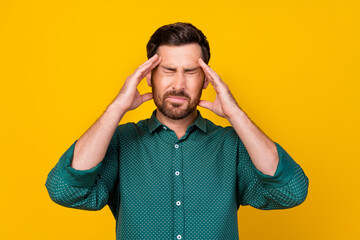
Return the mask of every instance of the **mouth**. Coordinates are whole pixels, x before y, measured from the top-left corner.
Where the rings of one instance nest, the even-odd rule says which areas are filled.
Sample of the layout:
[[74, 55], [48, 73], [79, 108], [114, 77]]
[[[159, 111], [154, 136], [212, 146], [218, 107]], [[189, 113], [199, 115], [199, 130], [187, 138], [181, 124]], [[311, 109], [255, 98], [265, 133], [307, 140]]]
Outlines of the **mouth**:
[[182, 103], [186, 101], [187, 99], [186, 97], [174, 96], [170, 96], [165, 99], [169, 99], [171, 102], [178, 103]]

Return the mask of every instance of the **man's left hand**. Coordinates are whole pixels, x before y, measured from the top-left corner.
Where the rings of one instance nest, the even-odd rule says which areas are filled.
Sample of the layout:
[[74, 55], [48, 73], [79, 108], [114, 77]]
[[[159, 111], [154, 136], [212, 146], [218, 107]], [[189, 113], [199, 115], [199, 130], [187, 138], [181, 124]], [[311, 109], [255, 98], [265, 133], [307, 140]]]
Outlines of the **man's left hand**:
[[213, 70], [200, 58], [199, 58], [198, 62], [202, 68], [208, 81], [210, 82], [214, 89], [216, 93], [216, 97], [214, 102], [210, 102], [205, 100], [200, 100], [198, 105], [208, 109], [216, 114], [229, 120], [233, 116], [237, 114], [241, 109], [237, 103], [230, 90], [226, 83], [224, 83], [217, 73]]

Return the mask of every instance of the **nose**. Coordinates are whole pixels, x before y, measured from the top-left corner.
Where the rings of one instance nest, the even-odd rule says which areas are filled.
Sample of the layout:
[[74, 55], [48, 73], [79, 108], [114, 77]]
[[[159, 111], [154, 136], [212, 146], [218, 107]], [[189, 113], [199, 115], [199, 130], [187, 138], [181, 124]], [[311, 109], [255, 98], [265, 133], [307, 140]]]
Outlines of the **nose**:
[[174, 77], [173, 85], [173, 89], [178, 90], [184, 89], [185, 87], [186, 79], [184, 75], [184, 73], [179, 71], [179, 72], [176, 73]]

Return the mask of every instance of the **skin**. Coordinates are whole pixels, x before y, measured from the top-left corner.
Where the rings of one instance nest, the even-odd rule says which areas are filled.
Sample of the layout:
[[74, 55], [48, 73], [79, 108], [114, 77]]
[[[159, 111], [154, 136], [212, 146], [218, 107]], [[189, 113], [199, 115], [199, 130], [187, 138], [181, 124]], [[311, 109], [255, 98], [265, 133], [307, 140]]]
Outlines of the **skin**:
[[202, 99], [199, 103], [199, 106], [206, 108], [218, 115], [227, 119], [236, 131], [248, 152], [252, 161], [257, 169], [263, 173], [270, 176], [274, 176], [278, 165], [279, 159], [275, 143], [256, 126], [239, 106], [226, 83], [225, 84], [218, 74], [213, 70], [200, 58], [198, 61], [211, 85], [213, 86], [216, 93], [216, 97], [213, 103]]
[[[175, 132], [179, 139], [185, 134], [187, 127], [193, 123], [197, 116], [196, 105], [208, 109], [218, 115], [227, 119], [233, 127], [244, 144], [256, 168], [263, 173], [271, 176], [275, 173], [279, 160], [275, 143], [262, 132], [247, 116], [238, 105], [229, 88], [216, 72], [202, 60], [200, 44], [187, 44], [182, 46], [160, 46], [157, 53], [137, 68], [134, 73], [127, 77], [123, 86], [117, 96], [102, 115], [81, 137], [75, 145], [72, 167], [79, 170], [91, 169], [100, 163], [103, 159], [115, 130], [122, 118], [127, 112], [137, 108], [144, 102], [152, 99], [154, 93], [154, 100], [157, 106], [156, 116], [161, 123], [167, 126]], [[199, 100], [203, 89], [207, 87], [210, 82], [216, 93], [215, 101]], [[152, 87], [153, 93], [140, 94], [136, 86], [146, 77], [148, 85]], [[191, 75], [189, 69], [198, 68]], [[162, 106], [163, 110], [159, 110]]]
[[180, 139], [185, 133], [188, 126], [193, 123], [197, 116], [196, 108], [200, 100], [202, 89], [206, 89], [208, 82], [198, 61], [202, 54], [200, 46], [195, 43], [182, 46], [173, 46], [163, 45], [158, 48], [158, 53], [162, 60], [160, 64], [151, 72], [147, 76], [147, 83], [152, 89], [154, 100], [157, 107], [156, 116], [160, 122], [174, 131]]

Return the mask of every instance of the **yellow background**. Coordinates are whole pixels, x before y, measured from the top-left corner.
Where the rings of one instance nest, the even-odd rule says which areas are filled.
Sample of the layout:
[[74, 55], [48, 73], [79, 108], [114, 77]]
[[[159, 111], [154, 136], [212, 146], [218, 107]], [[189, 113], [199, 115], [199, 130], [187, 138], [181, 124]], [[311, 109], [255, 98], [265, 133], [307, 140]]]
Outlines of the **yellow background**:
[[[203, 1], [30, 1], [1, 0], [0, 5], [0, 50], [1, 108], [0, 239], [115, 239], [115, 221], [107, 205], [103, 210], [94, 212], [65, 208], [52, 202], [48, 196], [45, 186], [46, 176], [66, 149], [91, 126], [117, 94], [127, 76], [146, 60], [146, 43], [153, 32], [162, 25], [179, 21], [190, 22], [203, 31], [210, 43], [211, 55], [210, 65], [230, 87], [239, 104], [252, 120], [273, 140], [281, 144], [302, 167], [310, 180], [308, 199], [301, 205], [289, 210], [260, 211], [251, 207], [240, 207], [238, 214], [240, 239], [272, 239], [276, 240], [301, 239], [360, 239], [359, 150], [359, 107], [360, 5], [358, 0], [315, 0], [293, 1], [289, 0]], [[154, 107], [153, 101], [127, 114], [121, 122], [134, 121], [149, 117]], [[226, 126], [227, 122], [205, 109], [200, 109], [203, 115], [218, 124]], [[210, 86], [203, 94], [203, 99], [215, 99], [214, 91]], [[150, 90], [143, 80], [139, 88], [142, 94]]]

